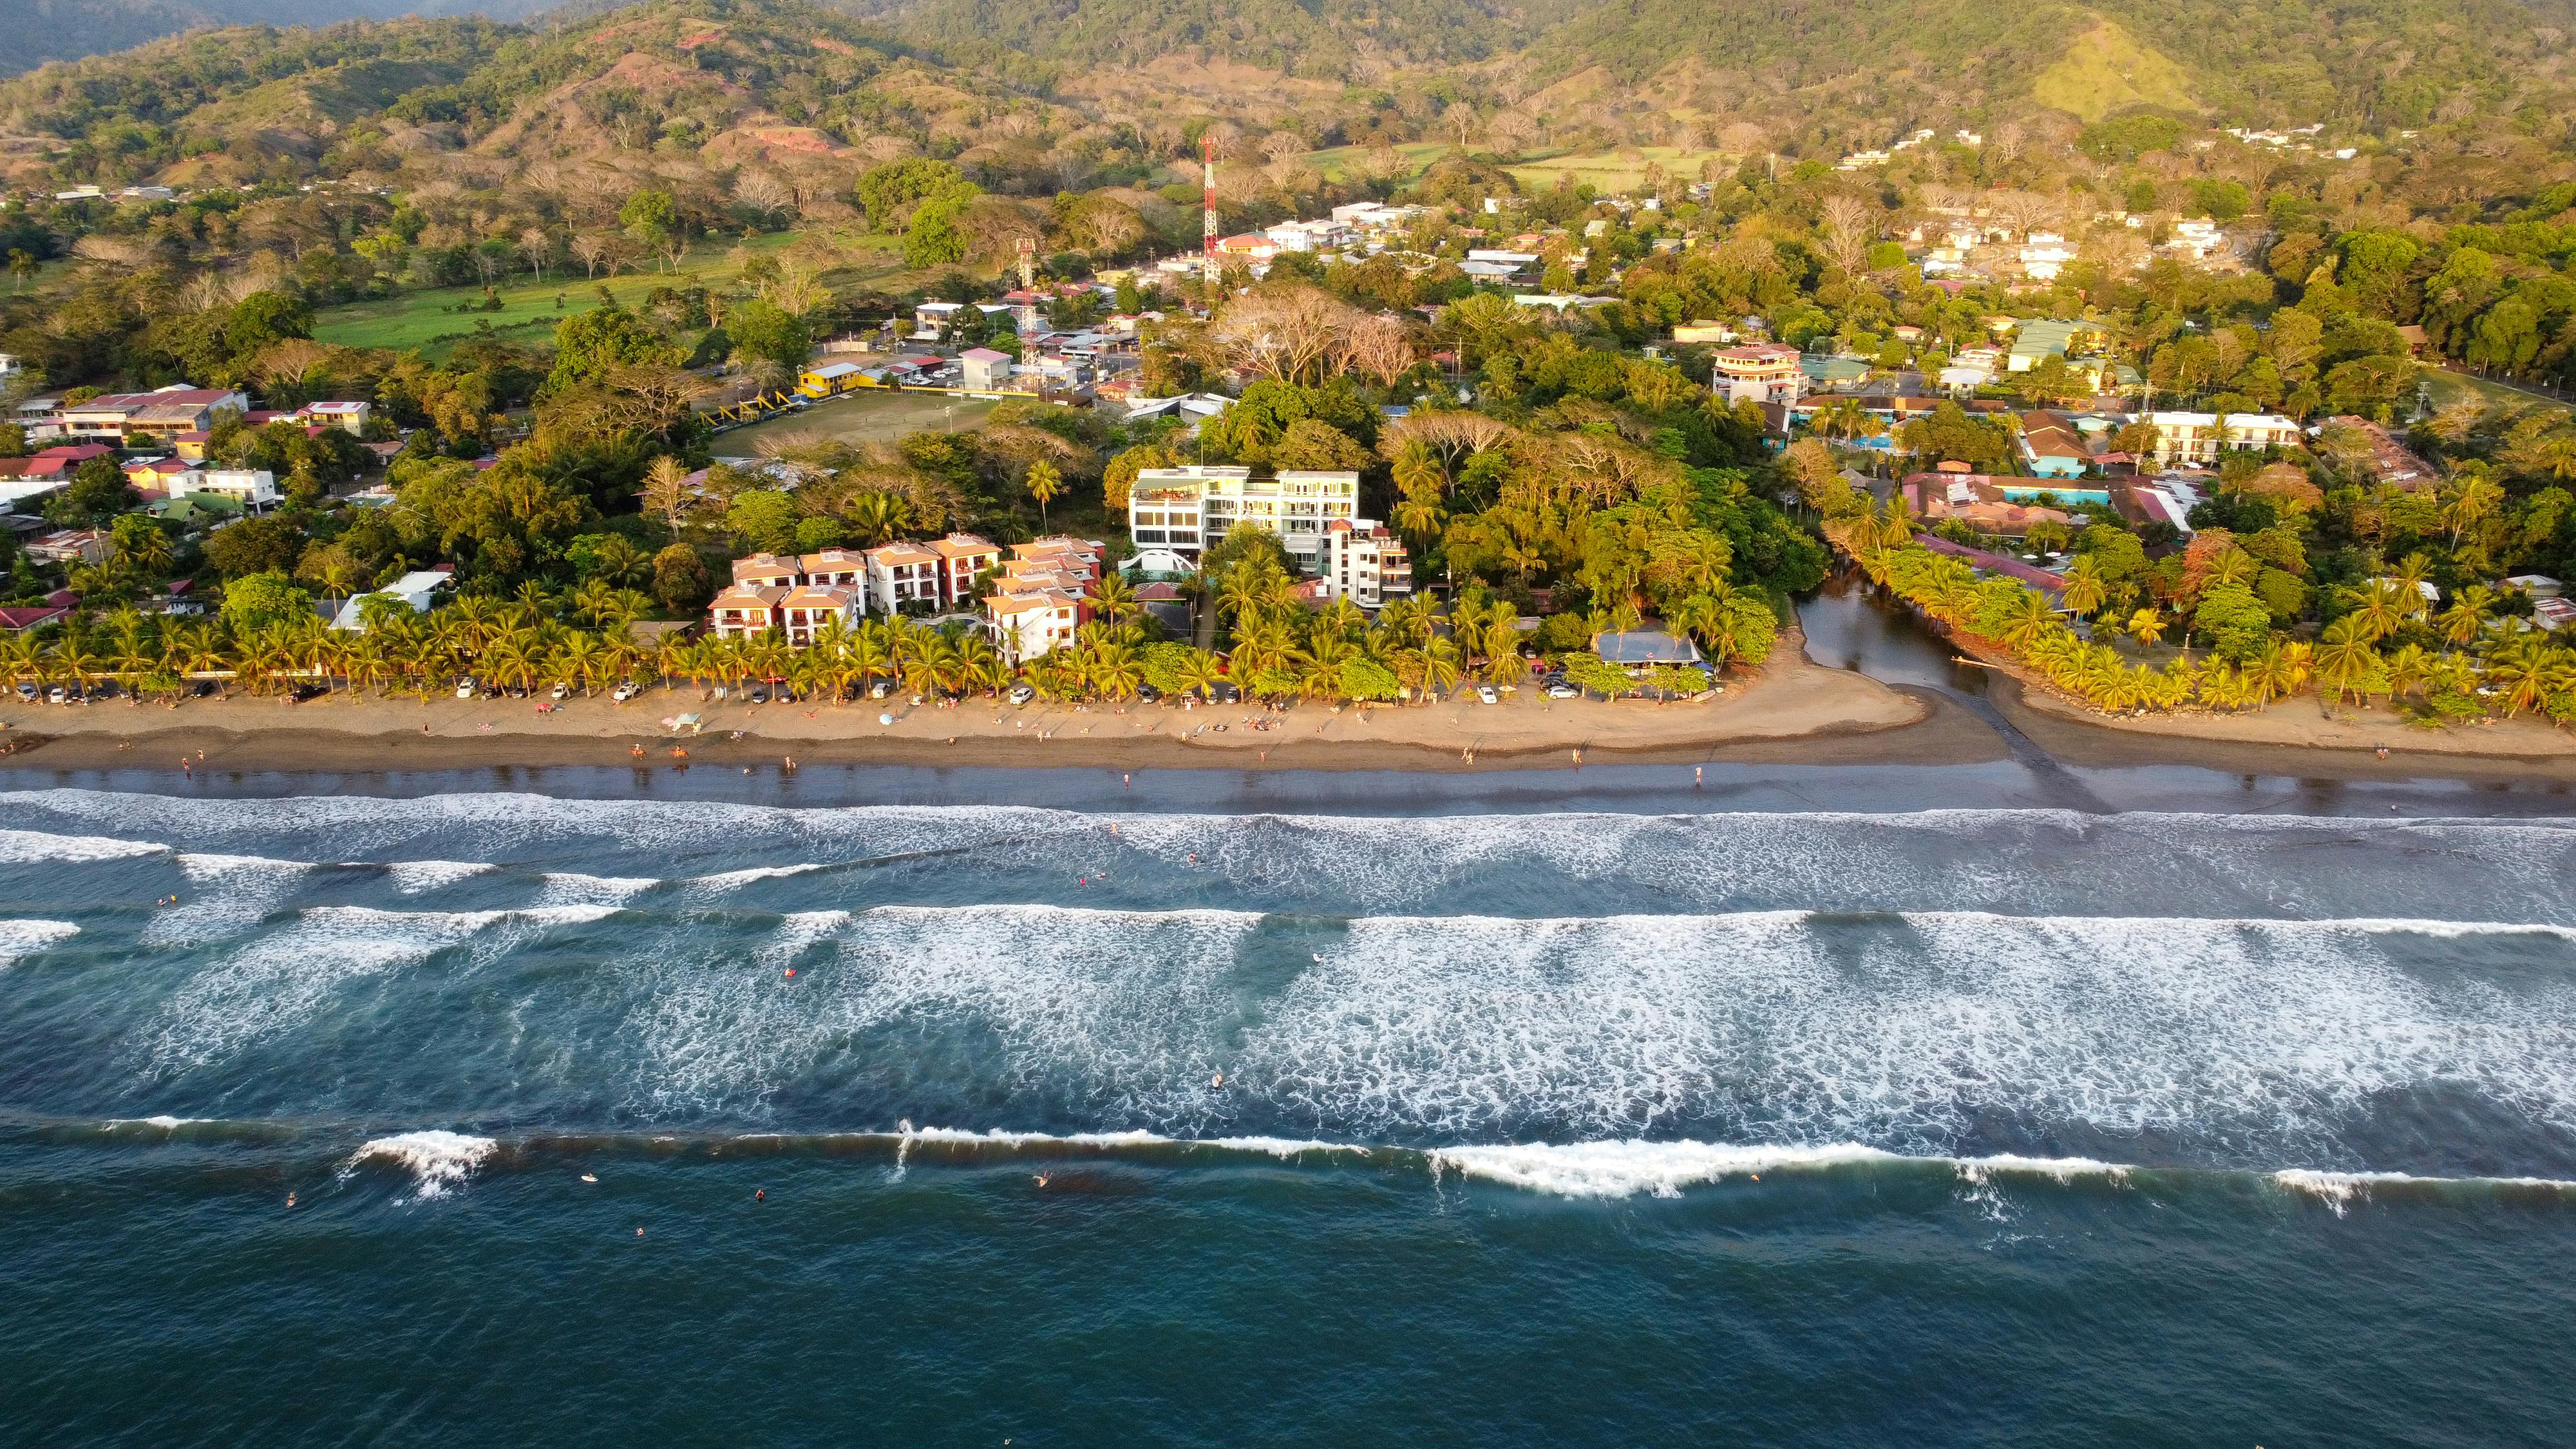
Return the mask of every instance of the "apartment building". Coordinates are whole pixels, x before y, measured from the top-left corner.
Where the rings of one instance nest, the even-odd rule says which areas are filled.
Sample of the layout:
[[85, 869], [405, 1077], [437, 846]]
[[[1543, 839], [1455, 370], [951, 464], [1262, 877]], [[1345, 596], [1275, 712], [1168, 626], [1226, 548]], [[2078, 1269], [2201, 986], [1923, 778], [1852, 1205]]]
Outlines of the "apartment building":
[[1712, 353], [1712, 389], [1730, 403], [1750, 400], [1759, 403], [1794, 404], [1803, 390], [1805, 379], [1799, 349], [1782, 343], [1752, 343]]
[[2153, 456], [2157, 463], [2168, 466], [2179, 463], [2213, 467], [2223, 452], [2294, 446], [2303, 441], [2302, 427], [2293, 419], [2267, 414], [2178, 412], [2151, 412], [2143, 419], [2155, 429]]
[[801, 648], [813, 645], [819, 635], [835, 622], [845, 629], [856, 625], [865, 613], [865, 592], [862, 586], [807, 584], [789, 590], [773, 607], [776, 623], [790, 645]]
[[1327, 599], [1347, 598], [1362, 609], [1375, 610], [1389, 600], [1409, 596], [1413, 587], [1411, 557], [1400, 539], [1372, 519], [1353, 519], [1333, 521], [1322, 534], [1321, 577]]
[[942, 602], [941, 583], [942, 556], [918, 544], [898, 541], [866, 551], [868, 607], [887, 614], [899, 613], [905, 604], [919, 602], [936, 607]]
[[951, 606], [961, 604], [970, 596], [977, 577], [1001, 563], [1002, 551], [998, 546], [979, 536], [962, 533], [951, 533], [926, 545], [939, 559], [939, 602]]
[[1207, 548], [1218, 544], [1233, 527], [1258, 526], [1273, 532], [1299, 568], [1312, 572], [1319, 565], [1325, 529], [1335, 520], [1348, 521], [1356, 516], [1358, 474], [1351, 470], [1282, 470], [1274, 478], [1254, 479], [1248, 468], [1192, 465], [1141, 471], [1131, 491], [1129, 527], [1138, 546], [1167, 549], [1195, 564]]

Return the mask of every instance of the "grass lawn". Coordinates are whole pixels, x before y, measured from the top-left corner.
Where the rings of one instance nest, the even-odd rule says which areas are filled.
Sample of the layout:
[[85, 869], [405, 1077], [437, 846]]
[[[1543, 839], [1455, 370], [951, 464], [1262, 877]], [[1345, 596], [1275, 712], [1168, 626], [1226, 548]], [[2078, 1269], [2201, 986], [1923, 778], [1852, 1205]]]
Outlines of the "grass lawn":
[[721, 456], [757, 456], [760, 443], [782, 444], [797, 438], [830, 439], [856, 443], [895, 439], [923, 429], [959, 430], [978, 426], [996, 407], [995, 403], [928, 392], [864, 390], [817, 404], [802, 411], [719, 434], [712, 445]]
[[1696, 180], [1705, 161], [1722, 158], [1719, 153], [1662, 146], [1631, 148], [1634, 158], [1607, 152], [1556, 155], [1505, 167], [1527, 192], [1554, 188], [1559, 175], [1570, 175], [1577, 185], [1589, 183], [1605, 194], [1642, 188], [1647, 165], [1659, 163], [1669, 173], [1685, 182]]
[[[1303, 160], [1328, 181], [1339, 182], [1359, 178], [1358, 167], [1369, 149], [1363, 146], [1343, 146], [1308, 153]], [[1446, 143], [1411, 143], [1394, 148], [1405, 164], [1401, 180], [1416, 176], [1454, 148]]]
[[[1570, 174], [1577, 184], [1590, 183], [1606, 194], [1641, 188], [1648, 163], [1661, 163], [1667, 171], [1688, 180], [1695, 180], [1704, 161], [1721, 158], [1720, 153], [1661, 146], [1637, 148], [1633, 159], [1611, 152], [1551, 155], [1505, 167], [1526, 192], [1552, 188], [1560, 174]], [[1304, 160], [1328, 180], [1339, 181], [1355, 177], [1366, 147], [1346, 146], [1307, 153]], [[1395, 151], [1406, 161], [1406, 179], [1419, 174], [1455, 148], [1450, 144], [1426, 142], [1398, 146]]]
[[[317, 314], [314, 333], [318, 341], [354, 347], [423, 351], [434, 356], [453, 343], [475, 334], [477, 321], [488, 321], [496, 335], [521, 343], [546, 341], [561, 318], [596, 305], [596, 286], [605, 285], [621, 305], [636, 306], [657, 286], [690, 282], [713, 285], [730, 282], [739, 272], [730, 255], [737, 244], [757, 254], [776, 254], [798, 240], [798, 232], [782, 232], [739, 242], [728, 240], [694, 247], [676, 271], [644, 270], [593, 281], [576, 268], [536, 283], [523, 272], [496, 287], [502, 311], [454, 311], [461, 302], [480, 298], [479, 286], [427, 290], [327, 309]], [[899, 272], [897, 265], [835, 271], [825, 280], [839, 284], [876, 283]], [[899, 243], [891, 237], [867, 239], [893, 247]]]
[[2561, 415], [2576, 413], [2569, 405], [2473, 376], [2427, 367], [2418, 374], [2427, 401], [2436, 411], [2464, 400], [2476, 401], [2485, 405], [2522, 409], [2535, 409]]

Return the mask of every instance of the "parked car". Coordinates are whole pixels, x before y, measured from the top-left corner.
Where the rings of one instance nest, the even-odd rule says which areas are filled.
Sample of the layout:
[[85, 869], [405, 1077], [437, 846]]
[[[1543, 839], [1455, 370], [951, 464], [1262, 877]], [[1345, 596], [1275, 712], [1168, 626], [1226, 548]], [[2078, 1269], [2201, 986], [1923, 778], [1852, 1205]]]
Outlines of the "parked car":
[[572, 692], [572, 688], [568, 682], [559, 681], [552, 689], [551, 696], [552, 700], [561, 701], [567, 699]]
[[219, 687], [215, 680], [198, 680], [187, 690], [190, 696], [196, 698], [207, 698], [216, 695]]
[[1156, 703], [1162, 699], [1162, 692], [1156, 687], [1149, 684], [1141, 684], [1138, 689], [1138, 698], [1147, 703]]
[[1028, 704], [1035, 697], [1035, 691], [1030, 685], [1023, 683], [1012, 686], [1007, 693], [1006, 697], [1009, 703], [1016, 706]]
[[751, 686], [744, 697], [749, 704], [763, 704], [769, 701], [769, 690], [764, 686]]
[[33, 704], [40, 699], [42, 692], [37, 684], [30, 682], [20, 682], [16, 687], [16, 692], [21, 701]]
[[1580, 697], [1581, 691], [1560, 680], [1547, 686], [1546, 693], [1550, 699], [1566, 699]]
[[1499, 694], [1491, 684], [1477, 686], [1477, 696], [1482, 703], [1488, 705], [1494, 705], [1499, 703]]
[[641, 688], [635, 681], [629, 680], [620, 683], [612, 692], [612, 700], [622, 703], [631, 700], [641, 693]]
[[1212, 684], [1209, 690], [1209, 696], [1212, 703], [1227, 704], [1240, 703], [1242, 696], [1239, 686], [1225, 680], [1218, 680]]
[[60, 685], [55, 685], [48, 692], [47, 697], [49, 704], [60, 705], [67, 703], [69, 696], [65, 688]]

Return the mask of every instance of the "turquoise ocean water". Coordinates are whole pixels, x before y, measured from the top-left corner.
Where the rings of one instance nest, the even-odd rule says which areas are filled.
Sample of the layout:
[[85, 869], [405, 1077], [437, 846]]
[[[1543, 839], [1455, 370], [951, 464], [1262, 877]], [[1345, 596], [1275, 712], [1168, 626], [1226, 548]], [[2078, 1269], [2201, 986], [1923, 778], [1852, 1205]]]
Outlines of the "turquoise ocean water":
[[2006, 772], [1722, 771], [1706, 793], [1611, 770], [1572, 777], [1171, 786], [814, 772], [806, 781], [272, 781], [174, 799], [107, 777], [0, 792], [0, 1441], [57, 1444], [2491, 1444], [2564, 1442], [2576, 1174], [2576, 808], [2531, 795], [2084, 779], [2084, 810]]

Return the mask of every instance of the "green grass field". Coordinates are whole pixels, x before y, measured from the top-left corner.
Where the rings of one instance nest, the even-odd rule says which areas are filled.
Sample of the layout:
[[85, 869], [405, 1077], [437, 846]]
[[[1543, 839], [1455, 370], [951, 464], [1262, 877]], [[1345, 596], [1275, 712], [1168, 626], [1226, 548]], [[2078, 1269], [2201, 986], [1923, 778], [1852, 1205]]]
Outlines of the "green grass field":
[[712, 444], [717, 455], [756, 456], [762, 443], [783, 444], [798, 438], [834, 440], [855, 443], [895, 439], [923, 429], [961, 430], [978, 425], [996, 408], [995, 403], [926, 392], [864, 390], [820, 403], [801, 412], [721, 433]]
[[[316, 316], [315, 339], [336, 345], [404, 351], [418, 349], [433, 356], [475, 332], [477, 321], [488, 321], [496, 334], [515, 342], [544, 342], [560, 319], [596, 305], [597, 287], [604, 284], [621, 305], [636, 306], [656, 287], [690, 281], [715, 287], [733, 281], [740, 269], [731, 257], [736, 241], [693, 248], [675, 271], [644, 270], [593, 281], [576, 269], [536, 283], [524, 273], [496, 288], [502, 311], [454, 311], [459, 303], [480, 298], [480, 287], [436, 289], [327, 309]], [[897, 267], [837, 271], [825, 279], [837, 285], [877, 282], [897, 274]], [[785, 231], [739, 243], [757, 254], [776, 254], [796, 242], [799, 233]], [[892, 248], [895, 238], [869, 238]]]
[[2575, 407], [2473, 376], [2427, 367], [2418, 374], [2427, 402], [2436, 412], [2463, 400], [2474, 400], [2487, 406], [2536, 410], [2563, 415], [2576, 414]]
[[[1634, 149], [1634, 157], [1612, 152], [1550, 154], [1504, 167], [1526, 192], [1552, 188], [1560, 175], [1570, 175], [1576, 184], [1591, 184], [1606, 194], [1641, 188], [1648, 164], [1659, 163], [1669, 172], [1687, 179], [1696, 179], [1704, 162], [1719, 158], [1719, 153], [1654, 146]], [[1328, 180], [1351, 180], [1366, 149], [1347, 146], [1308, 153], [1304, 160]], [[1405, 178], [1416, 176], [1454, 148], [1445, 143], [1416, 143], [1395, 148], [1406, 164]]]

